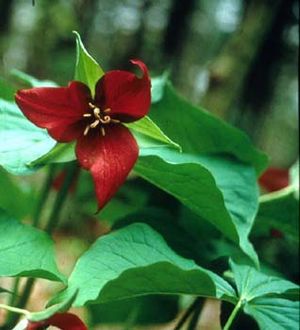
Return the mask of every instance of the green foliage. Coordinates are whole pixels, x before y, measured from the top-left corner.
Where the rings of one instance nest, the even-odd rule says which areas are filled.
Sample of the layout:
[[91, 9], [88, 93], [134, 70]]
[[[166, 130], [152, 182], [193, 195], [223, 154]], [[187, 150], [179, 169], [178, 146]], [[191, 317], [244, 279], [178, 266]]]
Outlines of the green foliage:
[[49, 80], [40, 80], [30, 75], [19, 70], [18, 70], [15, 69], [11, 71], [11, 75], [18, 80], [25, 84], [26, 86], [31, 87], [55, 87], [59, 86], [54, 82]]
[[95, 89], [96, 82], [100, 79], [104, 72], [100, 66], [90, 55], [85, 48], [82, 42], [79, 34], [75, 31], [72, 32], [76, 35], [77, 55], [76, 60], [75, 75], [75, 79], [84, 83], [88, 86], [93, 94]]
[[11, 176], [0, 167], [0, 184], [1, 190], [6, 193], [0, 193], [0, 207], [4, 210], [9, 214], [17, 218], [21, 218], [22, 216], [27, 215], [31, 211], [33, 206], [31, 200], [33, 194], [26, 192], [17, 185], [13, 180]]
[[240, 299], [242, 299], [246, 302], [250, 302], [255, 298], [266, 296], [274, 296], [282, 298], [293, 298], [297, 299], [299, 292], [299, 287], [292, 282], [275, 277], [267, 275], [261, 272], [250, 266], [244, 265], [239, 265], [231, 261], [230, 264], [234, 274], [234, 277]]
[[[298, 244], [299, 189], [295, 175], [291, 186], [279, 192], [266, 195], [258, 199], [257, 177], [266, 167], [266, 156], [255, 148], [245, 134], [203, 110], [192, 105], [177, 94], [165, 75], [152, 79], [152, 105], [149, 117], [127, 125], [134, 135], [139, 145], [140, 155], [134, 170], [139, 177], [123, 186], [112, 201], [99, 215], [114, 224], [112, 232], [99, 238], [77, 261], [75, 267], [68, 280], [68, 286], [51, 300], [50, 304], [56, 304], [41, 312], [28, 314], [31, 321], [39, 321], [75, 306], [99, 304], [96, 310], [106, 315], [108, 321], [151, 319], [158, 311], [156, 303], [167, 297], [177, 302], [174, 296], [182, 294], [215, 298], [229, 302], [254, 318], [262, 329], [296, 329], [299, 321], [298, 303], [299, 289], [297, 285], [278, 277], [267, 275], [259, 270], [258, 256], [248, 238], [256, 218], [254, 238], [265, 235], [273, 228], [278, 229], [294, 243]], [[7, 193], [0, 196], [0, 223], [0, 276], [20, 276], [37, 277], [64, 282], [65, 278], [57, 269], [52, 241], [47, 234], [15, 220], [28, 214], [31, 210], [31, 192], [25, 193], [5, 171], [0, 170], [0, 187]], [[0, 141], [6, 141], [0, 145], [0, 164], [5, 170], [17, 175], [31, 173], [43, 165], [68, 162], [75, 159], [74, 143], [57, 143], [43, 130], [30, 123], [12, 101], [15, 88], [0, 80]], [[75, 31], [77, 48], [75, 79], [86, 83], [93, 93], [96, 82], [105, 73], [86, 50], [79, 35]], [[235, 256], [230, 264], [236, 289], [219, 275], [200, 266], [224, 255]], [[90, 200], [91, 181], [86, 181], [84, 174], [75, 197], [76, 211], [90, 214], [92, 206]], [[174, 211], [161, 204], [160, 208], [150, 207], [153, 198], [151, 189], [164, 195], [170, 195], [179, 200]], [[13, 71], [13, 77], [31, 87], [58, 85], [49, 81], [41, 81], [20, 71]], [[155, 305], [151, 313], [144, 315], [141, 311], [149, 308], [149, 303]], [[140, 182], [151, 187], [146, 192], [135, 183]], [[250, 266], [248, 256], [256, 264]], [[119, 310], [118, 316], [113, 312], [114, 308]], [[0, 292], [7, 292], [1, 287]]]
[[[135, 135], [139, 145], [141, 149], [145, 148], [145, 142], [143, 146], [143, 139], [148, 138], [148, 140], [151, 139], [154, 143], [155, 141], [154, 147], [162, 147], [167, 146], [175, 148], [181, 151], [181, 147], [170, 139], [169, 137], [165, 135], [157, 125], [148, 117], [145, 117], [137, 121], [126, 125], [128, 127], [133, 131], [133, 135], [135, 133], [141, 133], [136, 135]], [[158, 143], [161, 142], [160, 144]]]
[[176, 316], [178, 312], [178, 297], [166, 295], [147, 295], [119, 301], [116, 301], [104, 304], [97, 304], [89, 305], [87, 309], [91, 312], [92, 324], [105, 324], [110, 323], [114, 324], [119, 323], [126, 323], [127, 327], [131, 323], [132, 325], [143, 324], [147, 325], [152, 324], [163, 323], [172, 321]]
[[52, 306], [44, 310], [43, 311], [30, 313], [27, 317], [30, 321], [34, 322], [38, 322], [49, 318], [52, 316], [57, 313], [62, 313], [68, 311], [72, 305], [76, 297], [77, 293], [76, 291], [74, 294], [69, 297], [70, 298], [66, 300], [61, 303]]
[[10, 173], [18, 175], [31, 173], [32, 171], [27, 165], [34, 160], [40, 157], [52, 149], [55, 144], [55, 140], [51, 139], [45, 130], [39, 128], [30, 122], [22, 113], [19, 109], [16, 104], [0, 99], [0, 141], [3, 141], [0, 145], [0, 165], [4, 167]]
[[259, 325], [261, 330], [274, 330], [272, 329], [281, 330], [299, 330], [299, 302], [291, 301], [285, 299], [277, 298], [257, 298], [252, 301], [251, 304], [247, 304], [244, 308], [245, 313], [249, 314], [256, 320]]
[[162, 77], [159, 82], [154, 84], [152, 91], [152, 100], [154, 101], [150, 113], [150, 117], [168, 137], [180, 145], [185, 153], [198, 154], [227, 154], [233, 156], [237, 159], [253, 166], [259, 175], [266, 167], [267, 163], [267, 157], [252, 145], [246, 134], [200, 108], [195, 107], [178, 95], [166, 78]]
[[7, 215], [4, 211], [0, 210], [0, 276], [26, 276], [43, 278], [54, 281], [64, 281], [65, 279], [63, 275], [58, 271], [55, 260], [53, 242], [46, 233], [21, 223]]
[[271, 229], [277, 229], [292, 242], [298, 245], [299, 241], [299, 200], [297, 197], [297, 191], [294, 186], [290, 186], [280, 191], [264, 195], [260, 199], [259, 210], [255, 221], [255, 225], [253, 235], [258, 236], [265, 235], [269, 235]]
[[8, 101], [14, 101], [15, 88], [7, 82], [7, 81], [0, 77], [0, 98], [5, 100]]
[[70, 297], [75, 291], [79, 290], [74, 305], [80, 306], [93, 302], [103, 303], [116, 300], [134, 297], [147, 294], [178, 294], [182, 293], [220, 298], [231, 301], [235, 301], [235, 293], [231, 286], [220, 277], [213, 273], [198, 266], [192, 261], [181, 257], [171, 250], [160, 235], [145, 224], [137, 223], [98, 239], [87, 252], [80, 257], [69, 279], [68, 287], [55, 298], [52, 302], [61, 302]]
[[135, 167], [135, 171], [142, 177], [179, 199], [183, 204], [187, 206], [203, 219], [211, 223], [229, 238], [240, 245], [244, 252], [257, 262], [256, 255], [247, 237], [249, 233], [257, 210], [258, 196], [255, 173], [251, 167], [233, 160], [229, 158], [221, 157], [202, 156], [176, 152], [165, 149], [157, 151], [158, 156], [149, 156], [141, 157]]
[[298, 299], [299, 295], [299, 287], [291, 282], [278, 278], [266, 275], [249, 266], [239, 265], [231, 261], [231, 266], [236, 284], [239, 298], [239, 300], [244, 311], [255, 319], [263, 330], [268, 329], [287, 329], [294, 330], [298, 329], [299, 319], [299, 304], [300, 303], [286, 299]]

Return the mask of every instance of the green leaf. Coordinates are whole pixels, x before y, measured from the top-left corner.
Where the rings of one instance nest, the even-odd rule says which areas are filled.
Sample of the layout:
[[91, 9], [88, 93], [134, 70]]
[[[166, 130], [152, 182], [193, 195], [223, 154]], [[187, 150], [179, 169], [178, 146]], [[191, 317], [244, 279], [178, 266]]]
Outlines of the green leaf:
[[253, 235], [260, 236], [260, 235], [269, 236], [270, 230], [273, 229], [278, 229], [288, 238], [298, 246], [299, 240], [299, 199], [297, 199], [296, 190], [294, 184], [282, 190], [261, 196], [260, 200], [259, 209], [255, 222], [253, 233]]
[[0, 193], [0, 208], [4, 209], [7, 213], [17, 218], [20, 218], [24, 216], [29, 213], [32, 207], [32, 203], [31, 199], [33, 194], [24, 191], [15, 183], [7, 172], [0, 168], [0, 183], [1, 191], [6, 193]]
[[252, 316], [259, 324], [261, 329], [283, 329], [298, 329], [299, 311], [299, 303], [287, 299], [299, 299], [299, 287], [293, 283], [274, 276], [268, 276], [250, 266], [237, 264], [230, 260], [230, 265], [233, 271], [240, 302], [244, 312]]
[[33, 322], [37, 322], [48, 319], [52, 316], [57, 313], [62, 313], [68, 311], [72, 305], [77, 295], [77, 292], [73, 292], [75, 293], [72, 295], [66, 300], [61, 303], [58, 304], [50, 307], [44, 310], [39, 312], [35, 312], [31, 313], [27, 316], [28, 320], [32, 321]]
[[82, 43], [80, 35], [75, 31], [72, 32], [76, 35], [77, 55], [76, 60], [75, 75], [75, 79], [84, 83], [88, 86], [93, 94], [95, 89], [96, 82], [101, 78], [104, 72], [100, 66], [96, 61], [87, 51]]
[[199, 237], [199, 235], [193, 235], [189, 233], [174, 219], [174, 215], [166, 211], [167, 210], [151, 207], [146, 207], [144, 206], [134, 213], [127, 215], [126, 214], [113, 225], [113, 229], [121, 228], [138, 221], [139, 222], [145, 223], [162, 235], [171, 249], [180, 255], [185, 258], [192, 259], [202, 265], [208, 260], [211, 262], [210, 256], [212, 255], [210, 237], [207, 237], [207, 231], [203, 233], [203, 237]]
[[19, 109], [16, 104], [9, 102], [0, 99], [0, 141], [6, 141], [0, 144], [0, 165], [2, 166], [8, 171], [13, 174], [28, 174], [34, 171], [27, 166], [27, 165], [34, 160], [40, 157], [48, 152], [52, 149], [56, 142], [47, 134], [46, 130], [40, 129], [29, 121], [22, 113]]
[[267, 275], [261, 272], [250, 266], [246, 265], [239, 265], [231, 260], [230, 265], [233, 271], [235, 280], [240, 298], [248, 302], [249, 302], [255, 298], [261, 297], [268, 296], [272, 295], [281, 298], [288, 298], [297, 299], [299, 296], [299, 286], [289, 281], [276, 277]]
[[15, 89], [12, 85], [10, 85], [7, 81], [0, 77], [0, 99], [3, 99], [7, 101], [14, 101]]
[[55, 281], [64, 281], [65, 279], [63, 275], [58, 271], [55, 260], [53, 241], [49, 237], [46, 233], [29, 226], [21, 223], [7, 215], [4, 211], [0, 210], [0, 276], [12, 277], [19, 276], [37, 277]]
[[[162, 143], [162, 145], [173, 147], [181, 151], [181, 150], [180, 146], [167, 137], [155, 123], [148, 117], [145, 117], [137, 121], [126, 125], [129, 128], [133, 131], [133, 135], [136, 132], [141, 134], [149, 138]], [[138, 142], [139, 141], [139, 137], [140, 135], [136, 136]]]
[[244, 311], [255, 319], [259, 325], [260, 329], [265, 330], [299, 330], [299, 302], [291, 301], [285, 299], [275, 298], [256, 298], [249, 304], [244, 307]]
[[28, 74], [16, 69], [14, 69], [11, 71], [11, 75], [16, 78], [30, 87], [55, 87], [59, 86], [54, 82], [49, 80], [40, 80]]
[[236, 301], [235, 293], [232, 287], [217, 275], [196, 265], [192, 260], [184, 259], [171, 250], [160, 235], [148, 226], [140, 223], [136, 223], [118, 231], [109, 234], [97, 240], [78, 260], [68, 282], [68, 287], [55, 298], [51, 303], [63, 301], [79, 289], [78, 295], [74, 303], [75, 307], [94, 302], [102, 303], [149, 294], [187, 294], [214, 297], [231, 301]]
[[165, 191], [171, 194], [202, 218], [212, 224], [225, 235], [234, 242], [239, 244], [243, 251], [257, 263], [258, 262], [256, 254], [251, 244], [248, 240], [248, 236], [252, 226], [255, 215], [257, 211], [258, 195], [255, 172], [253, 168], [230, 158], [205, 156], [196, 155], [181, 153], [167, 149], [156, 149], [157, 156], [143, 156], [143, 152], [135, 168], [136, 173]]
[[[180, 145], [184, 152], [197, 154], [202, 153], [208, 153], [215, 154], [217, 153], [228, 154], [235, 157], [241, 161], [253, 165], [256, 169], [258, 175], [266, 168], [267, 159], [265, 155], [254, 147], [247, 136], [241, 131], [233, 127], [202, 109], [192, 105], [177, 94], [173, 87], [168, 82], [163, 84], [167, 79], [162, 79], [154, 88], [155, 93], [154, 98], [155, 103], [151, 106], [150, 117], [168, 137]], [[164, 95], [158, 97], [159, 93]]]
[[178, 308], [178, 297], [166, 295], [150, 295], [146, 296], [143, 296], [130, 299], [125, 299], [120, 301], [116, 301], [104, 304], [90, 305], [88, 309], [92, 324], [118, 324], [122, 323], [128, 326], [132, 324], [129, 323], [132, 319], [134, 326], [140, 325], [144, 325], [164, 323], [173, 321], [176, 317], [179, 311]]
[[73, 143], [56, 143], [56, 145], [47, 153], [30, 163], [28, 166], [33, 167], [46, 165], [52, 163], [62, 163], [72, 161], [76, 159], [75, 150], [75, 142], [71, 142]]

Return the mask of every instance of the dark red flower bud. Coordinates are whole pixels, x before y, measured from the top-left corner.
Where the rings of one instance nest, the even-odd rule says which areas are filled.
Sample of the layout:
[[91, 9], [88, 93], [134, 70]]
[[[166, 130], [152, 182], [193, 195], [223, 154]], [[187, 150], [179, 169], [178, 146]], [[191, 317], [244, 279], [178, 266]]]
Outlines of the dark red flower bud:
[[263, 174], [259, 179], [259, 184], [269, 192], [271, 192], [279, 190], [284, 188], [289, 185], [289, 171], [286, 169], [277, 168], [273, 168], [269, 167]]
[[49, 319], [38, 322], [33, 322], [29, 321], [27, 328], [27, 330], [42, 330], [46, 329], [50, 326], [54, 326], [62, 330], [88, 330], [88, 329], [85, 325], [76, 315], [69, 313], [58, 313], [49, 318]]

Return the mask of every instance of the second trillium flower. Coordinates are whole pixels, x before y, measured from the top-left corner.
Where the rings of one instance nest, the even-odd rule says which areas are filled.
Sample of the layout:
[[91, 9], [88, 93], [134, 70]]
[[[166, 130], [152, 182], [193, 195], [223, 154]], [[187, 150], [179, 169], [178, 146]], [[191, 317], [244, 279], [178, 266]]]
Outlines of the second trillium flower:
[[103, 207], [112, 197], [123, 183], [137, 160], [139, 151], [135, 139], [127, 127], [122, 124], [136, 121], [145, 116], [149, 111], [151, 98], [150, 89], [151, 85], [146, 65], [142, 62], [137, 60], [130, 61], [139, 67], [143, 73], [141, 79], [131, 72], [116, 70], [107, 72], [100, 78], [95, 87], [95, 97], [93, 97], [88, 87], [81, 82], [73, 81], [66, 87], [44, 87], [20, 90], [16, 95], [16, 102], [26, 117], [38, 127], [46, 128], [50, 136], [59, 142], [70, 142], [76, 140], [76, 156], [82, 168], [90, 171], [94, 181], [99, 209]]

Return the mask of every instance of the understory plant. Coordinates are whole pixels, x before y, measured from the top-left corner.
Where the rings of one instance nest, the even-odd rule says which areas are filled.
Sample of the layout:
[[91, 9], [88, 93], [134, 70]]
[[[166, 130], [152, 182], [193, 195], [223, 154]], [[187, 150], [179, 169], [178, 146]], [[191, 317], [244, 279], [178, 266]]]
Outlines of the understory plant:
[[[138, 325], [171, 323], [174, 329], [199, 329], [206, 324], [211, 329], [299, 329], [299, 288], [297, 284], [298, 222], [299, 191], [297, 163], [287, 175], [287, 183], [260, 196], [258, 179], [267, 168], [267, 157], [253, 145], [245, 134], [181, 97], [169, 81], [167, 74], [151, 78], [151, 69], [140, 59], [132, 59], [131, 71], [119, 70], [104, 71], [84, 47], [79, 35], [75, 32], [77, 47], [74, 79], [62, 87], [51, 81], [43, 81], [19, 71], [13, 71], [11, 81], [0, 80], [0, 309], [3, 313], [2, 329], [44, 329], [51, 325], [63, 329], [93, 329], [102, 324], [123, 324], [123, 329], [131, 329]], [[39, 310], [31, 310], [27, 302], [36, 300], [33, 289], [39, 279], [47, 280], [52, 289]], [[67, 270], [55, 251], [76, 256]], [[82, 322], [73, 308], [86, 306]], [[67, 240], [76, 239], [80, 252]], [[268, 191], [268, 180], [263, 180], [265, 187]]]

